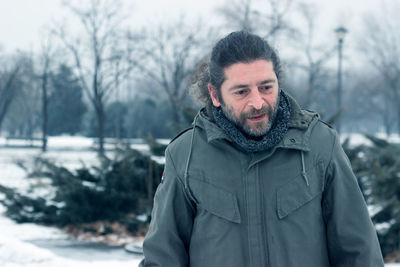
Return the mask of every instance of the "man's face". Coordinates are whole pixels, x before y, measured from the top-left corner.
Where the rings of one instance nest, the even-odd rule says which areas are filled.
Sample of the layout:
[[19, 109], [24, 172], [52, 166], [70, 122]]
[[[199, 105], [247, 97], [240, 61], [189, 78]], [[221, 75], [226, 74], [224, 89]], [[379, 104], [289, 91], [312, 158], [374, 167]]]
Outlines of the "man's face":
[[209, 84], [209, 90], [214, 107], [221, 107], [226, 117], [236, 124], [242, 131], [251, 136], [262, 136], [269, 130], [276, 115], [279, 91], [279, 87], [278, 80], [274, 71], [272, 62], [265, 60], [256, 60], [249, 63], [237, 63], [232, 65], [225, 69], [225, 80], [222, 84], [220, 90], [221, 100], [213, 87]]

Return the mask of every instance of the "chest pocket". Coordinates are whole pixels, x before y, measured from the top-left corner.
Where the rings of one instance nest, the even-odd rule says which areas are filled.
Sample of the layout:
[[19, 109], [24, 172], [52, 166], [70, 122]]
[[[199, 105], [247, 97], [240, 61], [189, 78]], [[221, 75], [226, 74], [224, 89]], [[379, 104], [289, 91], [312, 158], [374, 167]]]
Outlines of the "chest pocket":
[[283, 219], [291, 213], [299, 209], [304, 206], [322, 193], [324, 187], [323, 168], [323, 164], [321, 161], [310, 170], [307, 170], [307, 177], [309, 185], [308, 185], [304, 178], [300, 175], [290, 181], [284, 185], [277, 189], [277, 212], [279, 219]]
[[198, 205], [212, 214], [220, 218], [236, 223], [240, 223], [241, 219], [239, 210], [237, 197], [233, 194], [223, 189], [217, 187], [207, 182], [194, 179], [190, 179], [190, 187], [196, 199]]

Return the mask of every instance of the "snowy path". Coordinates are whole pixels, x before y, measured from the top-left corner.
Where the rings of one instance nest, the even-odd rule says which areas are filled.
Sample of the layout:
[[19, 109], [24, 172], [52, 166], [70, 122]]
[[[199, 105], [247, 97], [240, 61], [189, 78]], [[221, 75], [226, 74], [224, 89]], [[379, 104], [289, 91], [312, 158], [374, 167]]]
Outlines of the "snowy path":
[[[3, 215], [5, 208], [0, 205], [0, 266], [3, 267], [78, 267], [126, 266], [133, 267], [137, 266], [141, 257], [126, 252], [121, 249], [117, 250], [103, 247], [73, 245], [66, 235], [58, 229], [31, 224], [17, 224]], [[56, 137], [49, 140], [49, 151], [45, 154], [47, 158], [57, 159], [57, 162], [62, 162], [64, 166], [71, 168], [81, 167], [83, 162], [89, 166], [96, 163], [96, 153], [89, 148], [92, 147], [92, 140], [88, 138], [62, 137]], [[31, 184], [30, 180], [25, 178], [27, 173], [15, 164], [18, 161], [28, 165], [29, 167], [33, 157], [41, 154], [38, 148], [11, 148], [3, 146], [0, 149], [0, 184], [13, 188], [17, 188], [22, 191], [27, 191]], [[6, 141], [0, 137], [0, 145], [5, 145]], [[0, 197], [5, 197], [1, 193]]]
[[[38, 247], [31, 242], [38, 241], [50, 243], [55, 241], [66, 240], [67, 236], [59, 230], [55, 228], [46, 227], [33, 224], [17, 224], [0, 214], [0, 227], [1, 231], [0, 240], [0, 266], [5, 267], [70, 267], [99, 267], [108, 266], [132, 267], [137, 266], [142, 257], [127, 253], [123, 258], [119, 254], [109, 253], [109, 258], [106, 254], [99, 259], [95, 258], [91, 259], [90, 255], [83, 256], [82, 247], [68, 248], [69, 255], [65, 255], [61, 256], [55, 253], [50, 249]], [[0, 212], [4, 213], [4, 207], [0, 206]], [[101, 249], [102, 253], [107, 253], [105, 249]]]

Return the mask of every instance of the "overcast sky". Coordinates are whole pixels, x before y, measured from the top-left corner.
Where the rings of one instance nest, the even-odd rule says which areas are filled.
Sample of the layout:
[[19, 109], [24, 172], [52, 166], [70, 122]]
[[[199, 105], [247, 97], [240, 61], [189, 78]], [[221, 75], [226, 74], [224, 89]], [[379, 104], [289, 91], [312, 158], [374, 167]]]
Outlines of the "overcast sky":
[[[35, 49], [39, 46], [40, 32], [44, 25], [48, 25], [55, 21], [59, 20], [67, 14], [66, 10], [62, 10], [61, 0], [0, 0], [0, 46], [2, 46], [4, 51], [10, 52], [17, 49], [21, 49], [26, 50]], [[216, 7], [220, 7], [227, 3], [225, 0], [206, 0], [200, 1], [178, 0], [123, 0], [127, 2], [134, 3], [130, 8], [134, 17], [136, 22], [145, 24], [154, 21], [158, 21], [172, 19], [180, 14], [185, 13], [187, 18], [194, 18], [201, 17], [205, 20], [211, 22], [216, 16], [215, 11]], [[345, 24], [352, 31], [357, 31], [357, 26], [360, 22], [362, 16], [367, 12], [374, 12], [385, 2], [396, 1], [393, 0], [303, 0], [303, 2], [311, 2], [315, 4], [318, 9], [318, 21], [319, 30], [324, 31], [328, 31], [332, 30], [340, 24]], [[348, 38], [351, 38], [350, 33]]]

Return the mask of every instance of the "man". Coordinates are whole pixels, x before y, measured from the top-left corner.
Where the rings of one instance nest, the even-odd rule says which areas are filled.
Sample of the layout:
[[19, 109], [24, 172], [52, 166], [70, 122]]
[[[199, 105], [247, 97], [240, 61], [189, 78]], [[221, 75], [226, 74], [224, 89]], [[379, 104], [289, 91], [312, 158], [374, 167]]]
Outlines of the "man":
[[166, 162], [164, 176], [155, 196], [151, 224], [143, 246], [145, 258], [140, 266], [245, 267], [275, 266], [317, 267], [334, 266], [369, 267], [384, 266], [377, 237], [362, 196], [348, 160], [341, 147], [336, 132], [320, 120], [318, 114], [300, 109], [296, 101], [279, 88], [280, 65], [278, 56], [266, 41], [255, 35], [243, 31], [232, 33], [218, 42], [213, 49], [207, 73], [198, 83], [201, 96], [207, 99], [208, 105], [199, 112], [194, 121], [193, 127], [173, 140], [166, 150]]

